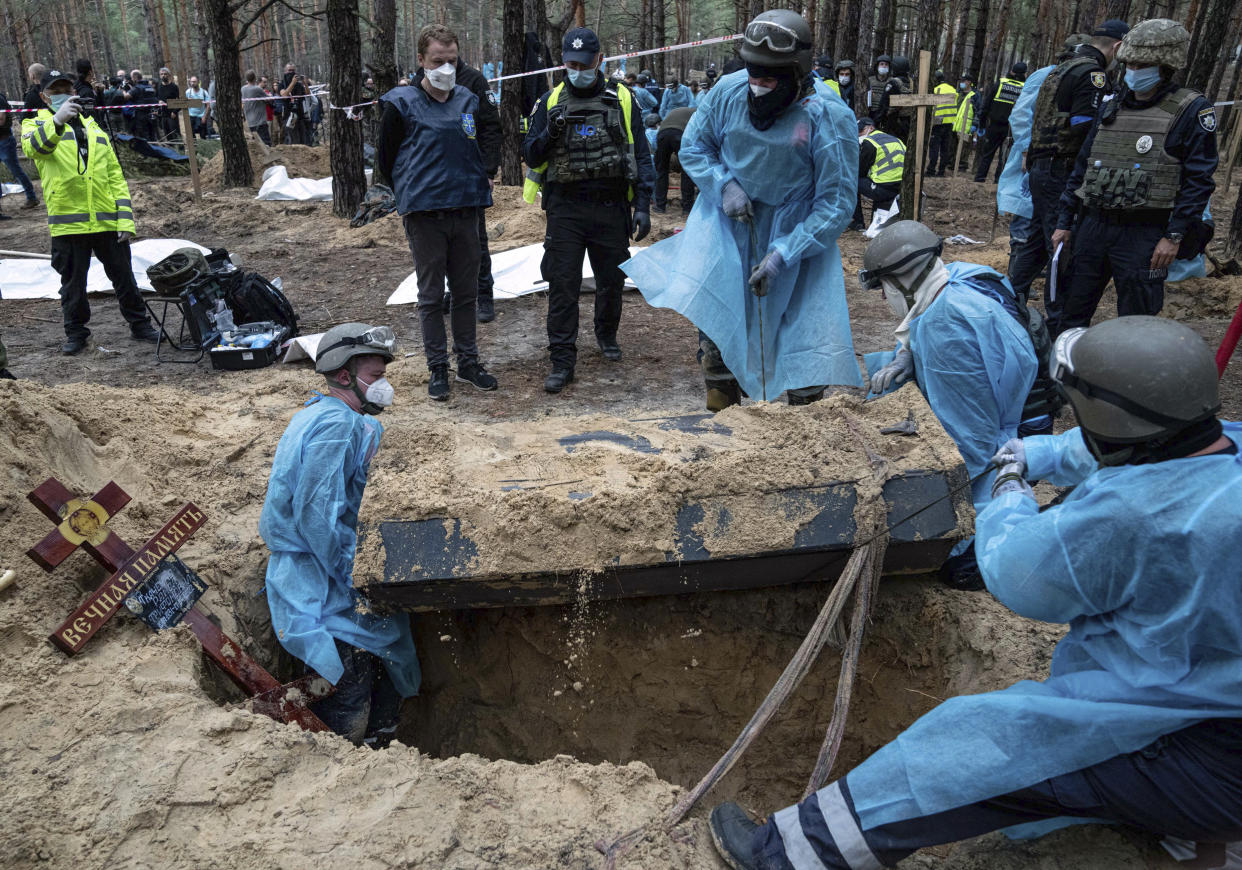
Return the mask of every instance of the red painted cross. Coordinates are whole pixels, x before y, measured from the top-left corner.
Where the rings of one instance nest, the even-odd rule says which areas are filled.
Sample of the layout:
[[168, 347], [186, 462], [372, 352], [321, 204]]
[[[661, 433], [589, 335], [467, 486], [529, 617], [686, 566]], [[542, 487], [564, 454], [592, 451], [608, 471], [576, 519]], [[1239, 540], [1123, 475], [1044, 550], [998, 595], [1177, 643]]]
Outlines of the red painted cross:
[[[53, 643], [68, 654], [76, 653], [117, 612], [128, 593], [152, 574], [159, 561], [180, 547], [205, 522], [205, 515], [191, 503], [185, 504], [164, 527], [139, 550], [134, 550], [106, 525], [131, 499], [112, 481], [89, 500], [79, 498], [51, 477], [27, 495], [30, 502], [58, 526], [26, 554], [49, 573], [80, 546], [112, 574], [49, 638]], [[305, 705], [335, 692], [330, 683], [319, 677], [304, 678], [283, 686], [229, 637], [197, 605], [184, 614], [183, 621], [194, 632], [207, 654], [254, 702], [254, 709], [282, 722], [295, 722], [307, 731], [328, 731], [327, 726]]]

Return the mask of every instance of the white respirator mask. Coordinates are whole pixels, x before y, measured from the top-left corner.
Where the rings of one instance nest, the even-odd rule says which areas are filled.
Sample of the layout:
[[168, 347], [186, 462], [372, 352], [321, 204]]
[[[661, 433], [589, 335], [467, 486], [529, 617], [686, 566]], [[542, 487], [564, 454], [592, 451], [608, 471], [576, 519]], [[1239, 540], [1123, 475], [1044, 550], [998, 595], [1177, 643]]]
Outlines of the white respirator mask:
[[438, 90], [445, 91], [451, 91], [455, 85], [456, 71], [455, 65], [450, 63], [446, 63], [436, 68], [424, 70], [431, 85]]
[[354, 392], [358, 394], [357, 385], [365, 385], [365, 391], [359, 397], [363, 399], [361, 412], [374, 415], [380, 413], [383, 409], [392, 405], [395, 397], [394, 389], [385, 377], [380, 377], [368, 385], [355, 376], [355, 383]]
[[775, 90], [774, 88], [766, 87], [754, 84], [750, 84], [750, 89], [753, 95], [757, 98], [765, 96]]

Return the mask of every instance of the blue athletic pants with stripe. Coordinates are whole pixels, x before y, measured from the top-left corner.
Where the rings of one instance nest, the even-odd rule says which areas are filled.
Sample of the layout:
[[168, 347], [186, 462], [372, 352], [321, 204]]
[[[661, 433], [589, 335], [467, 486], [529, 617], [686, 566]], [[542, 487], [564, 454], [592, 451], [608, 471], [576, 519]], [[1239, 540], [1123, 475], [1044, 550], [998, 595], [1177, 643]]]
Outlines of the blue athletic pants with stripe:
[[1119, 823], [1198, 843], [1200, 858], [1219, 852], [1222, 862], [1197, 864], [1202, 867], [1224, 866], [1224, 844], [1242, 841], [1242, 720], [1211, 719], [1163, 737], [1144, 749], [1010, 793], [928, 816], [903, 820], [862, 830], [846, 780], [836, 781], [801, 803], [777, 812], [755, 833], [754, 856], [759, 867], [768, 870], [869, 870], [892, 866], [919, 848], [972, 838], [988, 832], [1022, 824], [1066, 817]]

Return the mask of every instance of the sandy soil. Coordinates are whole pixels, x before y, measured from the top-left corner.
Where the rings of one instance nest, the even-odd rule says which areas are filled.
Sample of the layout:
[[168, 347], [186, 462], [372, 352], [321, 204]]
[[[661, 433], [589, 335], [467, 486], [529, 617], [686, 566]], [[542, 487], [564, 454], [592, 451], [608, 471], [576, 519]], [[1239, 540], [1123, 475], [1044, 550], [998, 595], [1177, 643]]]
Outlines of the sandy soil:
[[[0, 806], [7, 820], [0, 837], [6, 867], [104, 867], [599, 867], [595, 843], [659, 816], [727, 747], [797, 645], [825, 594], [818, 584], [714, 595], [422, 615], [414, 620], [426, 690], [407, 705], [400, 744], [377, 754], [254, 716], [213, 675], [184, 630], [156, 636], [125, 615], [114, 619], [78, 658], [68, 659], [43, 639], [103, 576], [84, 554], [75, 555], [50, 576], [35, 569], [23, 552], [52, 527], [23, 500], [26, 492], [50, 474], [83, 493], [116, 479], [135, 499], [113, 524], [130, 541], [148, 536], [182, 500], [194, 499], [211, 518], [183, 554], [213, 585], [205, 604], [253, 653], [281, 673], [260, 591], [265, 556], [256, 523], [275, 442], [317, 379], [303, 365], [227, 375], [192, 366], [155, 365], [148, 347], [130, 343], [111, 299], [94, 300], [95, 345], [78, 359], [62, 358], [56, 302], [4, 302], [0, 322], [18, 383], [0, 382], [0, 567], [19, 570], [18, 584], [0, 595]], [[383, 300], [412, 267], [396, 219], [352, 231], [323, 204], [255, 203], [245, 191], [213, 192], [195, 206], [182, 178], [133, 183], [140, 232], [226, 246], [268, 277], [280, 275], [309, 332], [348, 320], [391, 322], [410, 353], [391, 370], [404, 416], [376, 462], [394, 477], [402, 462], [435, 463], [470, 427], [596, 414], [631, 419], [701, 411], [702, 392], [692, 327], [628, 294], [622, 328], [625, 362], [610, 365], [585, 343], [575, 384], [558, 397], [545, 396], [544, 301], [536, 296], [500, 305], [498, 321], [479, 330], [483, 353], [503, 387], [494, 394], [456, 392], [447, 406], [429, 404], [413, 307], [388, 310]], [[940, 699], [1043, 675], [1060, 629], [1014, 617], [986, 595], [949, 592], [923, 580], [885, 583], [870, 627], [839, 772], [867, 755]], [[830, 650], [750, 754], [673, 836], [651, 836], [621, 862], [623, 868], [720, 868], [706, 834], [705, 809], [721, 798], [736, 798], [761, 815], [797, 798], [827, 721], [839, 661]], [[1104, 870], [1168, 866], [1150, 837], [1091, 826], [1020, 845], [995, 836], [926, 851], [903, 867]], [[1242, 293], [1242, 280], [1206, 279], [1171, 289], [1168, 309], [1216, 343]], [[950, 214], [946, 182], [934, 178], [929, 185], [930, 222], [937, 231], [989, 239], [993, 187], [962, 182]], [[495, 251], [541, 240], [542, 217], [504, 189], [488, 218]], [[857, 351], [891, 347], [892, 319], [879, 297], [849, 290]], [[47, 251], [44, 217], [19, 212], [0, 228], [0, 247]], [[1005, 267], [1004, 221], [991, 245], [948, 249], [948, 255]], [[1242, 413], [1242, 377], [1236, 364], [1223, 380], [1226, 417]], [[859, 268], [864, 239], [853, 233], [842, 239], [847, 275]], [[656, 237], [670, 234], [680, 221], [656, 215]], [[1228, 206], [1219, 195], [1212, 210], [1227, 223]], [[796, 418], [796, 409], [770, 409], [770, 416]], [[834, 414], [827, 405], [804, 418]]]

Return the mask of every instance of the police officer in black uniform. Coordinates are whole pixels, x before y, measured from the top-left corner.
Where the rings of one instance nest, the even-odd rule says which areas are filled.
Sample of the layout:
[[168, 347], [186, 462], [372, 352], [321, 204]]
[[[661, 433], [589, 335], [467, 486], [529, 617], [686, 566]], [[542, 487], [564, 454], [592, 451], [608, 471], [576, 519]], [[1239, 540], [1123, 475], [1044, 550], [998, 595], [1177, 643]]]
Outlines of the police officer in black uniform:
[[908, 142], [910, 138], [910, 125], [913, 108], [892, 108], [890, 102], [890, 96], [913, 93], [913, 85], [910, 76], [910, 63], [907, 57], [897, 54], [891, 60], [891, 76], [885, 85], [881, 94], [879, 110], [875, 125], [883, 132], [895, 137], [903, 142]]
[[523, 149], [528, 171], [523, 197], [531, 203], [541, 188], [547, 221], [542, 275], [549, 283], [548, 335], [552, 369], [544, 384], [546, 392], [558, 393], [574, 379], [583, 257], [589, 254], [596, 284], [594, 325], [597, 342], [606, 359], [617, 361], [622, 355], [616, 336], [621, 316], [624, 276], [618, 266], [627, 259], [629, 238], [639, 241], [650, 232], [649, 206], [656, 176], [638, 102], [623, 84], [610, 85], [599, 70], [603, 56], [597, 36], [588, 28], [575, 28], [564, 35], [561, 55], [566, 67], [566, 79], [540, 98], [533, 109]]
[[[1112, 18], [1095, 29], [1089, 42], [1079, 46], [1071, 57], [1063, 61], [1044, 79], [1037, 96], [1033, 115], [1031, 141], [1025, 156], [1033, 206], [1033, 232], [1042, 232], [1047, 258], [1055, 252], [1051, 240], [1057, 224], [1061, 198], [1081, 146], [1098, 115], [1105, 96], [1113, 90], [1106, 71], [1130, 27], [1123, 21]], [[1045, 298], [1045, 309], [1052, 318], [1065, 298], [1062, 294], [1054, 299]], [[1069, 252], [1065, 251], [1059, 261], [1059, 282], [1068, 274]]]
[[[979, 124], [983, 133], [979, 141], [974, 182], [984, 182], [993, 158], [1010, 133], [1009, 117], [1023, 86], [1027, 72], [1027, 65], [1020, 60], [1012, 65], [1009, 75], [1001, 77], [994, 87], [987, 90], [979, 111]], [[997, 164], [994, 181], [998, 181], [1006, 160], [1002, 155]]]
[[1062, 197], [1058, 226], [1052, 240], [1054, 246], [1071, 240], [1071, 226], [1076, 215], [1079, 221], [1072, 234], [1073, 260], [1065, 298], [1057, 319], [1048, 323], [1054, 337], [1072, 327], [1088, 326], [1109, 279], [1116, 285], [1118, 315], [1156, 315], [1163, 306], [1163, 284], [1172, 259], [1197, 257], [1212, 235], [1202, 216], [1214, 189], [1213, 174], [1217, 167], [1216, 117], [1211, 102], [1198, 92], [1179, 86], [1172, 77], [1186, 65], [1190, 36], [1180, 23], [1167, 19], [1153, 19], [1137, 24], [1123, 39], [1116, 58], [1127, 65], [1124, 85], [1117, 96], [1105, 104], [1083, 143]]

